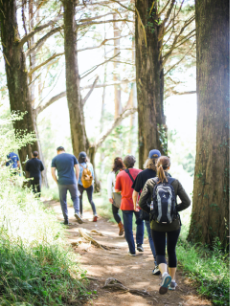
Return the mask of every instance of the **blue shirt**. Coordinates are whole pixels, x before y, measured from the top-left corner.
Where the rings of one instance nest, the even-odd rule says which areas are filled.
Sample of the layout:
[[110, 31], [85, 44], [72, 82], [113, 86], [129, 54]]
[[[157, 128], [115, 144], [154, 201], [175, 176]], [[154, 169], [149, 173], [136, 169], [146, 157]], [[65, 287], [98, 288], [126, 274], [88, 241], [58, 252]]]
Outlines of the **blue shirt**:
[[56, 168], [58, 173], [58, 183], [61, 185], [71, 185], [76, 183], [76, 177], [74, 169], [74, 165], [78, 164], [78, 160], [77, 159], [74, 155], [66, 153], [62, 153], [53, 158], [51, 166]]
[[81, 181], [83, 169], [83, 166], [85, 169], [88, 164], [88, 170], [89, 169], [93, 177], [93, 181], [94, 179], [94, 172], [93, 167], [91, 163], [89, 163], [85, 164], [87, 163], [83, 163], [79, 164], [80, 171], [78, 184], [81, 185], [82, 185], [82, 181]]
[[19, 162], [19, 158], [17, 154], [13, 152], [10, 152], [7, 156], [7, 158], [10, 160], [6, 162], [6, 166], [10, 166], [10, 168], [16, 169], [18, 167], [17, 162], [18, 160]]

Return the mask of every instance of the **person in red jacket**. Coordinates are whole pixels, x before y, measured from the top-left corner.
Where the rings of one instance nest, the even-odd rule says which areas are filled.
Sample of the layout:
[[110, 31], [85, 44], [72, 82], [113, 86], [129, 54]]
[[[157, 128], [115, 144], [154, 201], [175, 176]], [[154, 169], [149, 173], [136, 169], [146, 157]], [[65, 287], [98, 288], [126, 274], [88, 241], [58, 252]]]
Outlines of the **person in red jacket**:
[[136, 218], [137, 229], [136, 227], [136, 239], [137, 249], [139, 252], [143, 252], [143, 246], [142, 248], [144, 233], [144, 224], [142, 219], [140, 219], [140, 212], [134, 211], [134, 207], [132, 197], [133, 190], [132, 187], [134, 181], [136, 177], [141, 170], [133, 168], [136, 161], [134, 156], [128, 154], [124, 159], [124, 164], [127, 169], [120, 171], [116, 178], [115, 192], [121, 192], [122, 199], [121, 201], [121, 205], [120, 209], [122, 210], [125, 233], [125, 237], [129, 247], [129, 251], [131, 256], [135, 256], [136, 254], [135, 245], [133, 236], [132, 225], [133, 213]]

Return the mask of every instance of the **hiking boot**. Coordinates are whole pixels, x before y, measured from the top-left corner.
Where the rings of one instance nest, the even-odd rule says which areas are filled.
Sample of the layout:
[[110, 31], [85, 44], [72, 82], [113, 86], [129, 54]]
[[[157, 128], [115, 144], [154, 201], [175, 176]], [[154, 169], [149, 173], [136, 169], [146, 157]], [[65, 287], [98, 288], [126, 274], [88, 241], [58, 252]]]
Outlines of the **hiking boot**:
[[143, 246], [140, 244], [138, 245], [137, 246], [137, 250], [140, 252], [144, 252]]
[[94, 216], [93, 221], [93, 222], [97, 222], [98, 218], [98, 216]]
[[124, 233], [124, 227], [121, 221], [118, 225], [119, 229], [119, 236], [122, 236]]
[[71, 222], [70, 224], [68, 220], [63, 221], [65, 222], [61, 222], [61, 224], [66, 225], [72, 225]]
[[156, 265], [152, 272], [153, 275], [160, 275], [160, 272], [159, 267], [160, 266]]
[[171, 276], [167, 273], [166, 272], [163, 278], [162, 276], [162, 282], [159, 289], [159, 293], [162, 294], [166, 294], [168, 290], [168, 286], [170, 285], [171, 281]]
[[80, 216], [76, 213], [74, 215], [76, 219], [76, 220], [80, 225], [81, 223], [82, 225], [83, 221]]
[[177, 286], [177, 283], [175, 281], [171, 281], [171, 282], [168, 288], [170, 290], [175, 290]]

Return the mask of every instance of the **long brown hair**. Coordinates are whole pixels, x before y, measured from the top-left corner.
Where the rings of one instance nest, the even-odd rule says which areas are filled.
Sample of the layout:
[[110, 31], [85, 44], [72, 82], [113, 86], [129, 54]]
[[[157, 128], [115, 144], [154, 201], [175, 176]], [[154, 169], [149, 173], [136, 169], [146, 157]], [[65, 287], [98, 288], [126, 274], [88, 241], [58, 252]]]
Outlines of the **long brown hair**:
[[159, 179], [159, 182], [157, 183], [163, 183], [164, 181], [168, 182], [168, 180], [166, 176], [164, 171], [168, 168], [169, 168], [171, 164], [170, 159], [170, 158], [166, 156], [162, 156], [158, 159], [157, 164], [157, 175]]
[[118, 170], [124, 170], [125, 168], [124, 164], [123, 163], [122, 158], [118, 157], [117, 156], [114, 160], [114, 164], [112, 170], [113, 171], [116, 173]]

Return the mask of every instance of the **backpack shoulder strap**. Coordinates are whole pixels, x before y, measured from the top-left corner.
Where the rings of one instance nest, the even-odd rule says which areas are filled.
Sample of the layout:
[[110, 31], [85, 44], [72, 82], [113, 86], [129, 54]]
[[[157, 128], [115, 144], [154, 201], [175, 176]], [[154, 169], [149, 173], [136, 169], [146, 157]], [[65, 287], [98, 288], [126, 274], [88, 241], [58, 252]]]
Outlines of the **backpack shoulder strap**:
[[134, 180], [128, 169], [125, 169], [125, 172], [128, 174], [134, 184]]
[[169, 183], [171, 185], [175, 180], [175, 178], [169, 177], [167, 177], [168, 181], [168, 185]]

